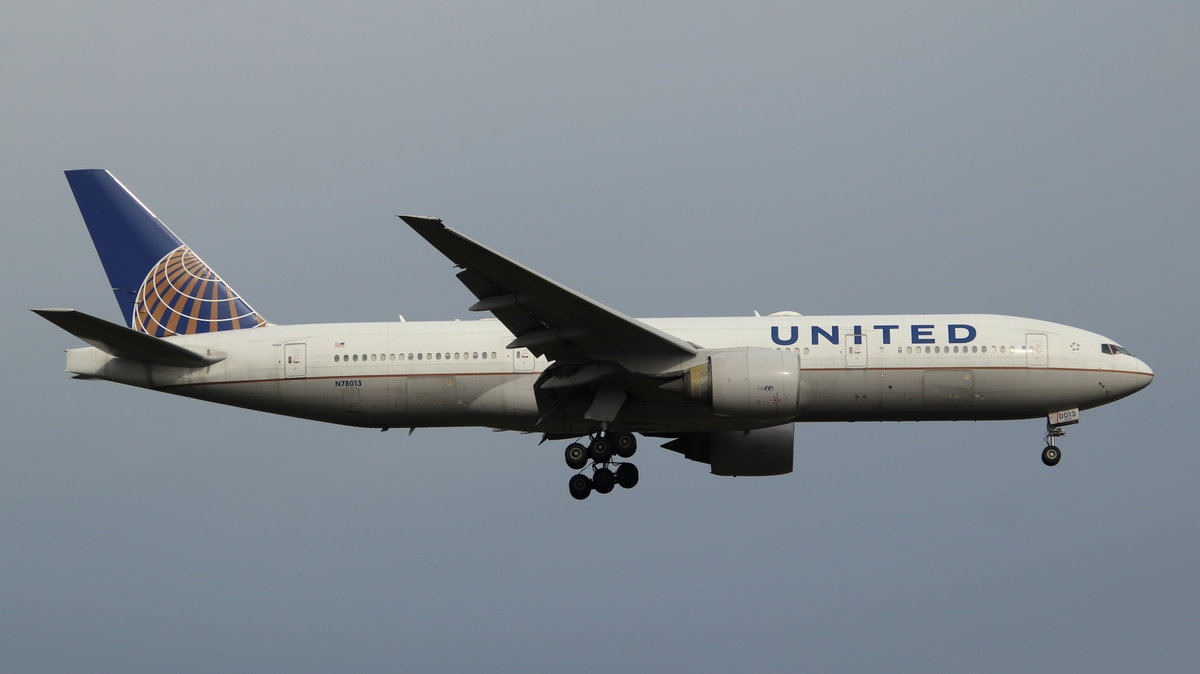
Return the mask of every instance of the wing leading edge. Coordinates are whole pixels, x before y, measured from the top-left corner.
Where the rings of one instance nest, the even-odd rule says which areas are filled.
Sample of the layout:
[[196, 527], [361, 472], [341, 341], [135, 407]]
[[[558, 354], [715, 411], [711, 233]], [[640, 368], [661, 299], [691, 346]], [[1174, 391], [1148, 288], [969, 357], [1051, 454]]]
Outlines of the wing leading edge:
[[560, 362], [617, 361], [626, 358], [649, 357], [688, 358], [698, 353], [695, 346], [599, 303], [552, 280], [494, 251], [445, 226], [440, 219], [402, 215], [401, 219], [461, 269], [457, 276], [478, 301], [469, 308], [473, 311], [490, 311], [516, 336], [509, 348], [527, 348], [536, 355]]

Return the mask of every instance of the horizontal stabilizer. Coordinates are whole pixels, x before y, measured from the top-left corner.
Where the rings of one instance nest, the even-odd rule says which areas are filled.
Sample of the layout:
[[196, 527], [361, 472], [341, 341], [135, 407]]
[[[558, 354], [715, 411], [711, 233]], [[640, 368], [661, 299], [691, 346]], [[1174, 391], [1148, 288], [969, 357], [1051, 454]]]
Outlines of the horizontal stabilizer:
[[195, 368], [204, 367], [223, 360], [225, 355], [214, 356], [204, 355], [170, 342], [87, 314], [73, 309], [32, 309], [35, 313], [89, 344], [113, 356], [150, 364]]

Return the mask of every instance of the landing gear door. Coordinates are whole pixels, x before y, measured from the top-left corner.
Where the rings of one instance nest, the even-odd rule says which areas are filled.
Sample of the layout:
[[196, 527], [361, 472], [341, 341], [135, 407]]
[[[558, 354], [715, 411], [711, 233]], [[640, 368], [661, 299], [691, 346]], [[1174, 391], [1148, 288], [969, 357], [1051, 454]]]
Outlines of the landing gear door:
[[306, 377], [306, 346], [303, 342], [296, 344], [286, 344], [284, 347], [284, 368], [285, 378], [302, 378]]
[[1027, 356], [1027, 365], [1031, 367], [1048, 367], [1048, 344], [1047, 335], [1043, 334], [1027, 334], [1026, 350]]

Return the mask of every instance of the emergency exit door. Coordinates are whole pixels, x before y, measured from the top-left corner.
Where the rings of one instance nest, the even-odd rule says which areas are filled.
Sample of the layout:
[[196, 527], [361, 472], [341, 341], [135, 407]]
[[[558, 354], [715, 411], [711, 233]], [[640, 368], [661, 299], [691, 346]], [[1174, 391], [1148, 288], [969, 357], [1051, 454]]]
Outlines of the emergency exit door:
[[306, 346], [303, 342], [302, 343], [286, 344], [284, 348], [284, 366], [285, 378], [302, 378], [306, 376]]
[[1027, 354], [1027, 365], [1031, 367], [1044, 367], [1048, 366], [1048, 344], [1047, 335], [1043, 334], [1027, 334], [1026, 352]]
[[868, 354], [867, 349], [867, 339], [865, 334], [844, 333], [843, 338], [845, 349], [845, 364], [847, 368], [865, 368], [867, 365]]

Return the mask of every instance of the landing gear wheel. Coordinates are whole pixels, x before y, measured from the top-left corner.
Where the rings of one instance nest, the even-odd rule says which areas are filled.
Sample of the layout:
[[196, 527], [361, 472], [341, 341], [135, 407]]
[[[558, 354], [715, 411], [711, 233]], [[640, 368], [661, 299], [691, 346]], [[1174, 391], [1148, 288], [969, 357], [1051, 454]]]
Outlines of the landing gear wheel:
[[637, 447], [636, 437], [631, 433], [624, 432], [615, 434], [613, 441], [615, 445], [615, 451], [621, 458], [631, 458], [636, 451]]
[[597, 437], [592, 442], [588, 450], [591, 457], [594, 462], [600, 464], [608, 462], [612, 455], [612, 445], [606, 437]]
[[590, 494], [593, 488], [592, 480], [585, 475], [581, 474], [576, 474], [569, 479], [569, 490], [572, 497], [578, 500], [586, 499]]
[[624, 463], [619, 465], [616, 471], [616, 481], [622, 488], [629, 489], [633, 488], [639, 482], [639, 472], [636, 466], [630, 463]]
[[587, 447], [580, 443], [572, 443], [565, 449], [565, 461], [568, 467], [574, 470], [582, 469], [587, 463], [589, 457], [589, 453]]
[[1041, 457], [1043, 464], [1049, 467], [1052, 467], [1058, 464], [1061, 458], [1061, 453], [1059, 449], [1052, 445], [1047, 445], [1043, 451]]
[[613, 472], [607, 468], [601, 468], [595, 471], [592, 481], [595, 491], [602, 494], [607, 494], [613, 490], [616, 481]]

